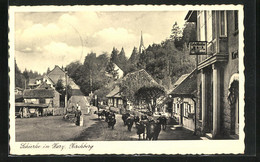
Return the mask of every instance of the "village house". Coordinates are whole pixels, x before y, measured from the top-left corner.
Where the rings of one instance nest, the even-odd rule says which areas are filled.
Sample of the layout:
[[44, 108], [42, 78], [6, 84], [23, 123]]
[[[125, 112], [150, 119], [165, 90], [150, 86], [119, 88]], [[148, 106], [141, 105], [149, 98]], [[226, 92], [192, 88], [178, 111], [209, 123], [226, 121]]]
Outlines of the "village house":
[[121, 109], [124, 108], [124, 104], [126, 107], [127, 102], [126, 104], [127, 101], [123, 99], [123, 97], [121, 93], [120, 88], [119, 86], [115, 86], [113, 90], [107, 95], [106, 96], [108, 99], [108, 105], [109, 107], [113, 107]]
[[[134, 93], [136, 93], [140, 88], [145, 87], [159, 87], [165, 90], [164, 87], [157, 83], [154, 79], [146, 70], [143, 69], [129, 73], [122, 78], [122, 82], [121, 83], [123, 88], [121, 94], [124, 96], [131, 96], [133, 97]], [[138, 108], [144, 108], [146, 109], [148, 105], [147, 105], [144, 103], [146, 102], [141, 100], [137, 102], [132, 98], [129, 98], [127, 102], [129, 105], [133, 105], [133, 107]], [[161, 100], [159, 99], [155, 100], [157, 101], [151, 101], [152, 103], [155, 102], [158, 104], [161, 104]], [[156, 111], [158, 111], [157, 108]]]
[[239, 132], [239, 98], [238, 96], [239, 74], [238, 31], [239, 33], [238, 24], [238, 11], [231, 10], [223, 11], [220, 10], [216, 11], [189, 11], [184, 19], [188, 22], [196, 23], [197, 29], [197, 41], [207, 41], [207, 55], [199, 55], [198, 58], [197, 96], [196, 119], [196, 133], [209, 138], [238, 138]]
[[197, 72], [198, 71], [194, 70], [189, 74], [185, 74], [183, 75], [177, 80], [178, 84], [174, 89], [173, 91], [169, 93], [170, 97], [171, 99], [172, 97], [171, 108], [172, 106], [173, 116], [175, 116], [176, 117], [179, 124], [180, 125], [187, 129], [194, 131], [195, 129], [195, 112], [197, 92], [197, 80], [196, 82], [197, 76]]
[[71, 87], [72, 91], [72, 96], [74, 95], [79, 96], [83, 96], [83, 94], [80, 90], [80, 87], [76, 84], [75, 83], [68, 75], [67, 72], [66, 72], [61, 68], [57, 65], [55, 65], [54, 69], [49, 72], [44, 78], [43, 80], [47, 80], [47, 83], [49, 79], [49, 83], [52, 84], [52, 85], [54, 88], [58, 81], [58, 80], [62, 80], [63, 84], [66, 85], [66, 83]]
[[35, 89], [28, 89], [24, 90], [23, 95], [24, 101], [25, 103], [40, 104], [45, 104], [50, 108], [54, 107], [55, 108], [61, 107], [60, 106], [60, 93], [59, 93], [54, 89], [49, 87], [41, 86]]

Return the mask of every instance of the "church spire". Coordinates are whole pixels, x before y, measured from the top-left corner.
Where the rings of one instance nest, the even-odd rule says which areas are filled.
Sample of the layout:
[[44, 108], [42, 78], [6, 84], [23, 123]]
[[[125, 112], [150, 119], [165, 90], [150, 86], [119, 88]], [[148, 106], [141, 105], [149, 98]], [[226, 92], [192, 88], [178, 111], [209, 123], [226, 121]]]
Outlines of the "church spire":
[[142, 30], [141, 32], [141, 39], [139, 49], [139, 53], [142, 53], [145, 49], [143, 41]]

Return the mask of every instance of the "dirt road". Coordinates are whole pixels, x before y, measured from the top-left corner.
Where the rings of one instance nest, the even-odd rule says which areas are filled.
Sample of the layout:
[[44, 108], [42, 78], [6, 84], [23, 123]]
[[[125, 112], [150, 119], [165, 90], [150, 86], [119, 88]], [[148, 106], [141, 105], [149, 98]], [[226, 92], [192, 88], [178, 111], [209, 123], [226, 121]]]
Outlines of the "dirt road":
[[[53, 116], [33, 118], [22, 119], [18, 118], [16, 120], [16, 141], [115, 141], [138, 140], [135, 127], [134, 125], [131, 132], [128, 131], [126, 126], [124, 126], [120, 115], [116, 114], [116, 119], [117, 121], [114, 130], [108, 127], [107, 123], [103, 120], [99, 119], [96, 114], [90, 115], [84, 115], [84, 127], [77, 126], [72, 122], [63, 119], [62, 116]], [[194, 140], [201, 139], [197, 136], [194, 136], [192, 131], [184, 129], [178, 130], [173, 130], [169, 125], [165, 131], [161, 131], [159, 135], [159, 140]]]

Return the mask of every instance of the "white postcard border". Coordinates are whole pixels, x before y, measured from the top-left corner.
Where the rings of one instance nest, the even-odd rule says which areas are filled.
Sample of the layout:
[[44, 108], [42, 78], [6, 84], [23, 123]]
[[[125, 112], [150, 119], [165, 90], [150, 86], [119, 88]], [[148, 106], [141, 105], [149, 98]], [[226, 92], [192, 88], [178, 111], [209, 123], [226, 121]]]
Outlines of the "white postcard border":
[[[10, 137], [9, 141], [10, 151], [10, 155], [70, 155], [113, 154], [167, 154], [171, 155], [176, 154], [242, 154], [244, 153], [245, 146], [244, 142], [245, 134], [243, 130], [245, 125], [244, 109], [245, 105], [244, 101], [245, 97], [244, 56], [244, 40], [243, 36], [244, 32], [244, 28], [243, 24], [244, 14], [242, 5], [196, 5], [198, 6], [187, 5], [183, 6], [179, 5], [174, 6], [160, 5], [161, 6], [153, 5], [144, 5], [122, 6], [108, 6], [103, 6], [28, 6], [24, 6], [18, 7], [14, 6], [10, 6], [9, 11], [9, 47], [10, 45], [9, 54], [9, 65], [10, 73], [9, 71], [10, 89], [10, 100], [9, 119], [10, 123], [9, 133]], [[15, 77], [14, 70], [14, 58], [15, 52], [14, 48], [15, 44], [14, 35], [14, 16], [15, 12], [49, 12], [54, 11], [58, 12], [69, 11], [142, 11], [180, 11], [183, 10], [239, 10], [239, 83], [239, 92], [244, 92], [239, 94], [239, 107], [240, 111], [239, 118], [239, 140], [186, 140], [168, 141], [164, 140], [152, 141], [83, 141], [79, 142], [71, 141], [35, 142], [15, 142], [15, 116], [14, 77]], [[74, 144], [84, 146], [84, 148], [70, 148], [73, 142]], [[22, 148], [22, 144], [30, 146], [35, 145], [36, 148]], [[53, 145], [57, 144], [57, 148]]]

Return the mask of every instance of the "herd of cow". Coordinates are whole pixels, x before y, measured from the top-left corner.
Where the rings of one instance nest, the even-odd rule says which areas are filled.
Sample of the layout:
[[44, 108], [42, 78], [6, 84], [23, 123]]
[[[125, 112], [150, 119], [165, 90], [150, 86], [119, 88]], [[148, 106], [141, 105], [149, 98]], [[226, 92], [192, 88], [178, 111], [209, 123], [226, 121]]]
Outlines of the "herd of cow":
[[[157, 140], [161, 129], [166, 130], [166, 127], [167, 119], [165, 116], [161, 116], [156, 119], [153, 118], [153, 117], [145, 115], [141, 115], [141, 117], [140, 117], [136, 115], [132, 115], [129, 113], [124, 113], [126, 114], [122, 114], [122, 119], [125, 127], [126, 125], [129, 132], [131, 130], [134, 123], [137, 130], [137, 135], [139, 136], [139, 140], [140, 140], [142, 135], [143, 137], [143, 139], [150, 140]], [[105, 118], [105, 120], [108, 124], [108, 127], [114, 129], [114, 125], [116, 124], [115, 114], [112, 112], [104, 110], [97, 112], [94, 113], [98, 115], [98, 118], [103, 119]]]
[[114, 129], [114, 125], [116, 124], [115, 114], [112, 112], [104, 110], [98, 112], [96, 111], [93, 113], [98, 115], [98, 118], [104, 119], [105, 116], [105, 120], [108, 124], [108, 128], [112, 127], [110, 128]]

